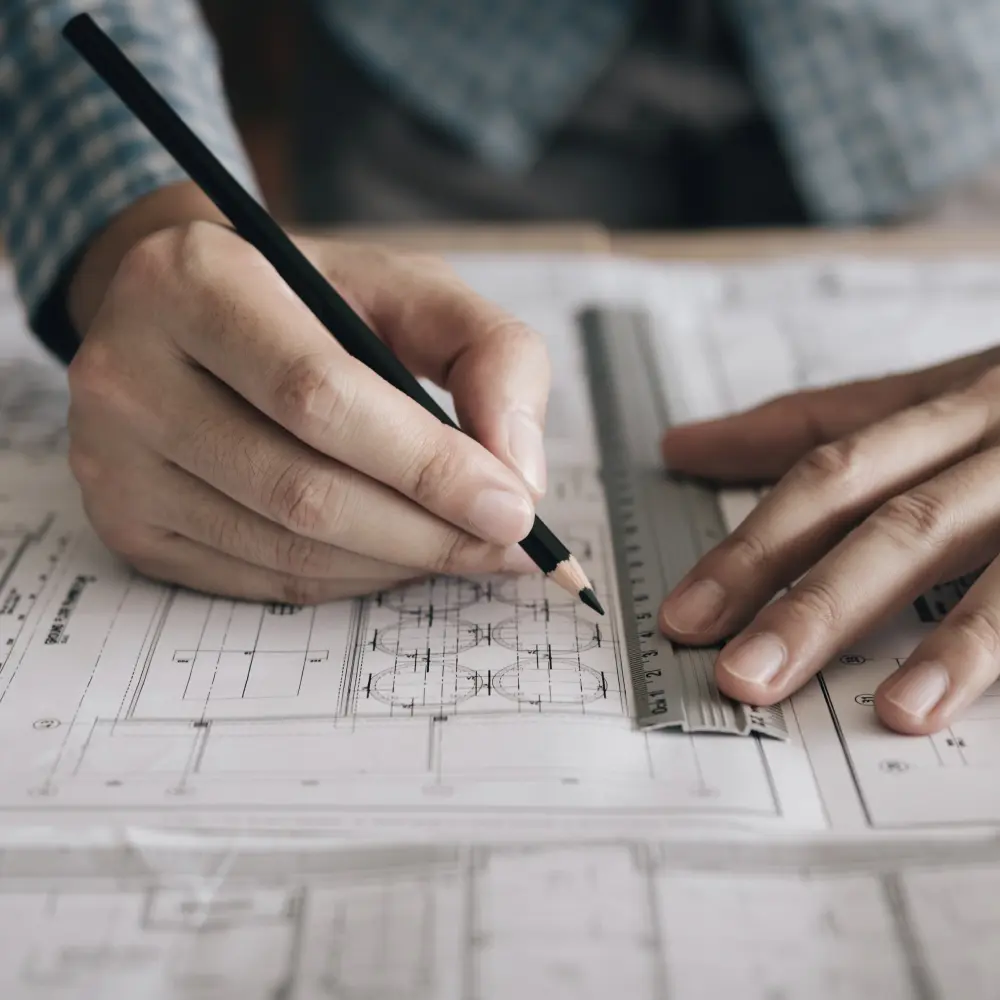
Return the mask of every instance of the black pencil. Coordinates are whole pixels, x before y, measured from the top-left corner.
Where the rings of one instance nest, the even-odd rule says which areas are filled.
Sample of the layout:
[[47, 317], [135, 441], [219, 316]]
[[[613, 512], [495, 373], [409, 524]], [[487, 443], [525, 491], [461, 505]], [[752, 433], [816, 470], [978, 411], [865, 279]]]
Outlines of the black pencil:
[[[64, 36], [231, 222], [237, 232], [263, 255], [324, 326], [349, 353], [449, 426], [457, 427], [450, 417], [310, 262], [264, 208], [234, 178], [88, 13], [72, 17], [63, 29]], [[519, 543], [543, 573], [568, 592], [577, 594], [582, 602], [599, 613], [605, 614], [582, 567], [555, 534], [536, 516], [530, 534]]]

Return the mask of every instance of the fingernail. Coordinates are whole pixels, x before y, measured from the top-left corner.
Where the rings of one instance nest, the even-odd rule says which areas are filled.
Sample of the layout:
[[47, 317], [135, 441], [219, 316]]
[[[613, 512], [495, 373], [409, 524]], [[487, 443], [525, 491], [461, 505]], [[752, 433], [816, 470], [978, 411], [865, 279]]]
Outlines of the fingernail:
[[698, 580], [672, 595], [664, 603], [661, 613], [661, 620], [667, 628], [674, 631], [690, 633], [707, 630], [720, 616], [724, 607], [726, 596], [722, 587], [713, 580]]
[[930, 714], [948, 692], [950, 681], [949, 675], [943, 666], [935, 663], [924, 663], [901, 672], [893, 682], [884, 696], [886, 700], [905, 713], [917, 719], [923, 719]]
[[528, 413], [515, 411], [509, 415], [507, 424], [508, 448], [511, 460], [517, 468], [528, 487], [538, 496], [544, 494], [547, 483], [546, 464], [542, 431], [539, 425]]
[[485, 539], [502, 545], [506, 545], [525, 538], [531, 529], [534, 517], [532, 508], [526, 499], [513, 493], [494, 489], [487, 489], [480, 492], [473, 502], [469, 515], [470, 524], [475, 532]]
[[504, 555], [503, 567], [505, 571], [521, 574], [528, 574], [540, 572], [539, 568], [519, 544], [508, 548]]
[[730, 675], [743, 681], [759, 685], [767, 685], [779, 672], [787, 660], [787, 652], [784, 645], [778, 637], [768, 633], [763, 633], [753, 636], [738, 646], [731, 654], [724, 650], [720, 657], [720, 668]]

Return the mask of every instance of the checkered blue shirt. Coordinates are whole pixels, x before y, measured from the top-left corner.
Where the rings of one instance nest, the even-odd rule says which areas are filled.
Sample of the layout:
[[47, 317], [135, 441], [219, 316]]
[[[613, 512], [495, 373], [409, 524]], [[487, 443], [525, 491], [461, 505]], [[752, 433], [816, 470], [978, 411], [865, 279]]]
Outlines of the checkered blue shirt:
[[[839, 223], [873, 221], [902, 213], [947, 185], [978, 172], [1000, 153], [1000, 0], [723, 0], [741, 35], [763, 100], [784, 142], [799, 187], [816, 220]], [[251, 174], [224, 108], [214, 51], [191, 0], [0, 0], [0, 220], [25, 304], [32, 317], [68, 260], [116, 212], [145, 193], [182, 178], [177, 168], [57, 34], [65, 19], [84, 8], [91, 11], [235, 173], [252, 186]], [[503, 169], [518, 170], [533, 162], [548, 137], [615, 55], [637, 18], [635, 0], [315, 0], [330, 28], [356, 57], [408, 104], [447, 129], [479, 156]]]
[[225, 107], [214, 46], [190, 0], [0, 0], [0, 220], [5, 246], [12, 259], [20, 295], [31, 318], [65, 266], [87, 239], [124, 207], [158, 188], [185, 179], [185, 174], [60, 35], [61, 28], [74, 14], [89, 11], [237, 176], [253, 187], [253, 177]]

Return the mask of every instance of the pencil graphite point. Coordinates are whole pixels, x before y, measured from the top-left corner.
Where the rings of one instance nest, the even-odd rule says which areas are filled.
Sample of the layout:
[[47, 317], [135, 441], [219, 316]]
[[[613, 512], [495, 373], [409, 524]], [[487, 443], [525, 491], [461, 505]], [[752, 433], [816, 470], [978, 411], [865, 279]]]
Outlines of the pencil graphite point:
[[605, 611], [592, 588], [583, 588], [579, 593], [579, 597], [583, 603], [601, 615], [605, 615]]

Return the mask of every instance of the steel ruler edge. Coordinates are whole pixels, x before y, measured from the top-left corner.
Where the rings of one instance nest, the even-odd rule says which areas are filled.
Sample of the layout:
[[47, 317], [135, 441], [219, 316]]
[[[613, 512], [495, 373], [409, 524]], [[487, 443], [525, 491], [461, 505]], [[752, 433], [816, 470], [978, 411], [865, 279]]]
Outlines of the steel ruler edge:
[[720, 693], [714, 681], [714, 662], [719, 648], [679, 647], [660, 632], [657, 622], [660, 602], [700, 557], [727, 535], [716, 493], [705, 486], [669, 475], [662, 467], [658, 442], [670, 419], [659, 375], [650, 316], [640, 309], [585, 308], [577, 314], [601, 459], [601, 471], [615, 556], [635, 723], [641, 729], [678, 728], [686, 732], [713, 732], [788, 738], [782, 706], [757, 708], [734, 701]]

